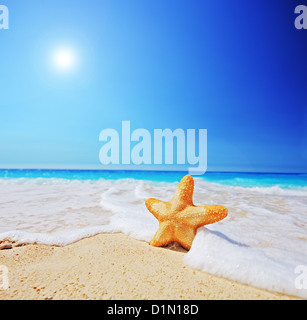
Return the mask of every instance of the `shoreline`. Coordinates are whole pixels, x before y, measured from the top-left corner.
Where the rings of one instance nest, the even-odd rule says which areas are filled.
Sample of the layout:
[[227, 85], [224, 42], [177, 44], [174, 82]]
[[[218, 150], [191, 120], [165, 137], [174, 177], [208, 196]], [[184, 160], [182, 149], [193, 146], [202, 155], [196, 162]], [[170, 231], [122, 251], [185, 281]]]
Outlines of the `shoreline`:
[[0, 251], [0, 265], [5, 265], [8, 269], [9, 287], [6, 291], [0, 289], [0, 300], [72, 300], [76, 299], [123, 300], [220, 300], [228, 299], [235, 300], [254, 300], [258, 299], [265, 300], [301, 299], [296, 297], [268, 291], [260, 289], [202, 272], [185, 265], [182, 260], [186, 251], [182, 248], [177, 246], [165, 248], [150, 247], [147, 242], [136, 240], [120, 233], [109, 234], [105, 233], [81, 240], [64, 247], [31, 244]]

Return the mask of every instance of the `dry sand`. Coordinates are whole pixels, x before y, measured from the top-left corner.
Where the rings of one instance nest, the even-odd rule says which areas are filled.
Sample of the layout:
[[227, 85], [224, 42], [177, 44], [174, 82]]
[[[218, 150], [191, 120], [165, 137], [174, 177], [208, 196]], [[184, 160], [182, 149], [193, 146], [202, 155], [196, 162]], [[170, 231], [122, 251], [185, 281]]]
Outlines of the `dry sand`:
[[0, 251], [0, 265], [5, 265], [9, 271], [9, 290], [0, 290], [0, 299], [123, 299], [230, 299], [296, 299], [291, 297], [258, 289], [201, 272], [184, 265], [183, 258], [185, 251], [177, 247], [173, 250], [166, 248], [157, 248], [149, 246], [146, 242], [138, 241], [121, 234], [102, 234], [89, 238], [87, 238], [65, 247], [53, 247], [41, 245], [28, 245]]

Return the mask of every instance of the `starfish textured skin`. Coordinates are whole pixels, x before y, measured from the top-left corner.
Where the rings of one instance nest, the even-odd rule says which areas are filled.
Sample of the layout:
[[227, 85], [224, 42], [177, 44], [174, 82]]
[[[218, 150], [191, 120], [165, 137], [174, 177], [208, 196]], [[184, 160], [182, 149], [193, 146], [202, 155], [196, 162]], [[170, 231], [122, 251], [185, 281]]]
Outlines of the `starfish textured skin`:
[[158, 247], [167, 245], [173, 242], [178, 242], [183, 247], [188, 250], [190, 249], [198, 228], [205, 225], [217, 222], [225, 218], [228, 213], [228, 209], [222, 205], [196, 206], [193, 203], [194, 180], [190, 175], [186, 175], [180, 182], [174, 195], [171, 201], [166, 202], [152, 198], [146, 200], [145, 204], [147, 208], [159, 221], [159, 228], [151, 242], [150, 245]]

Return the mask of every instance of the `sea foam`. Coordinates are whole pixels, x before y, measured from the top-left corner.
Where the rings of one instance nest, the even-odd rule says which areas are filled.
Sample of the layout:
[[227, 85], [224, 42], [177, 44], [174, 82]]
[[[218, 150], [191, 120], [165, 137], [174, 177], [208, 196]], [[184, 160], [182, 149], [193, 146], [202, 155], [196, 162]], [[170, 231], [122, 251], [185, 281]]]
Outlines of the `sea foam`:
[[[307, 298], [307, 290], [296, 287], [296, 267], [300, 265], [307, 266], [307, 188], [284, 189], [277, 186], [271, 187], [259, 187], [250, 188], [217, 184], [197, 178], [195, 182], [194, 205], [222, 204], [229, 209], [229, 216], [218, 223], [199, 228], [191, 249], [184, 257], [184, 262], [188, 265], [206, 272], [265, 289]], [[153, 197], [166, 201], [171, 199], [178, 183], [155, 182], [131, 179], [111, 180], [73, 180], [54, 178], [39, 178], [35, 179], [19, 178], [17, 179], [0, 179], [0, 239], [8, 238], [22, 242], [64, 246], [84, 238], [101, 233], [122, 232], [136, 239], [149, 242], [158, 228], [158, 222], [147, 210], [144, 203], [147, 198]]]

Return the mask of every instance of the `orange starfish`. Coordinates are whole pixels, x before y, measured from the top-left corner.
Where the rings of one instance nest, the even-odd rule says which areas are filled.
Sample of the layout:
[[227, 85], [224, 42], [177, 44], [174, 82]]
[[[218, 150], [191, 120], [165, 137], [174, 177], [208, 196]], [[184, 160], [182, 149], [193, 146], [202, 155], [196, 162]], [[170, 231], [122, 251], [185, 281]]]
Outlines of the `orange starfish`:
[[202, 226], [222, 220], [227, 216], [228, 212], [227, 208], [221, 205], [199, 206], [195, 206], [193, 203], [194, 180], [190, 175], [186, 175], [180, 182], [174, 195], [171, 201], [166, 202], [151, 198], [152, 199], [147, 199], [145, 203], [147, 208], [159, 221], [159, 228], [151, 242], [150, 245], [158, 247], [161, 246], [165, 246], [173, 242], [177, 242], [186, 249], [190, 249], [198, 228]]

